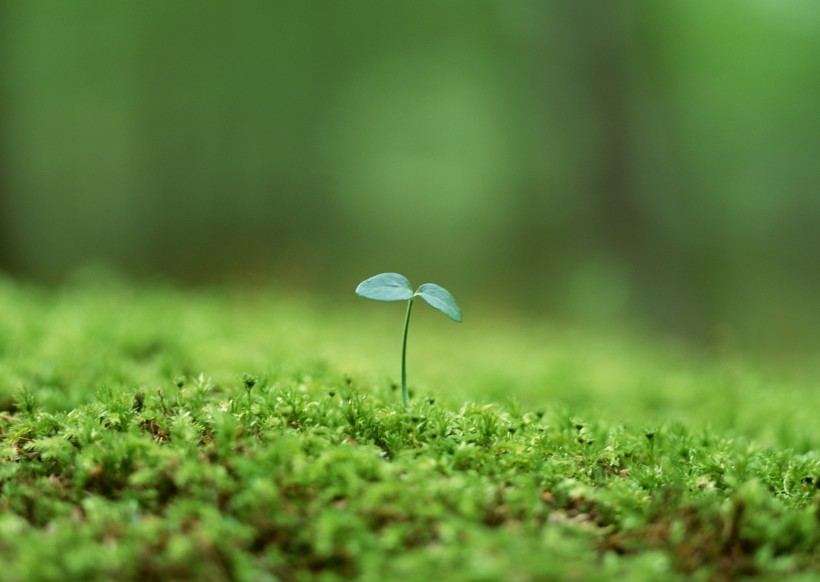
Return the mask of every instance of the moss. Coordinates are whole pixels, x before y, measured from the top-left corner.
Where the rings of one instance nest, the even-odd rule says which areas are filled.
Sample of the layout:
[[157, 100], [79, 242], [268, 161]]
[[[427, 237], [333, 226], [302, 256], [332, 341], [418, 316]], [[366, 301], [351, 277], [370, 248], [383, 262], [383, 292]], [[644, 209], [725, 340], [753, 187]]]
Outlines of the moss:
[[[418, 376], [438, 388], [420, 392], [405, 409], [390, 384], [394, 362], [379, 357], [381, 321], [344, 309], [332, 311], [305, 300], [226, 291], [182, 291], [158, 287], [92, 286], [34, 293], [8, 282], [0, 287], [0, 332], [5, 350], [0, 359], [0, 554], [4, 580], [111, 579], [291, 580], [324, 579], [596, 579], [626, 576], [630, 579], [773, 577], [816, 572], [820, 558], [820, 460], [816, 425], [784, 431], [790, 420], [772, 413], [785, 410], [803, 383], [780, 384], [780, 403], [766, 397], [769, 388], [758, 370], [735, 370], [730, 390], [719, 372], [721, 363], [696, 354], [674, 355], [640, 336], [584, 336], [588, 342], [558, 331], [549, 346], [532, 340], [542, 332], [520, 323], [502, 337], [497, 332], [464, 347], [478, 353], [453, 357], [448, 374], [424, 366], [424, 341], [419, 341]], [[613, 367], [611, 356], [589, 357], [589, 343], [616, 351], [630, 344], [625, 368]], [[644, 380], [628, 387], [629, 407], [604, 390], [634, 376]], [[691, 389], [689, 413], [676, 408], [683, 397], [668, 386]], [[549, 378], [572, 382], [566, 395]], [[492, 401], [502, 379], [508, 397]], [[752, 419], [765, 419], [754, 438]], [[722, 405], [735, 402], [731, 418]], [[681, 378], [682, 361], [693, 369]]]

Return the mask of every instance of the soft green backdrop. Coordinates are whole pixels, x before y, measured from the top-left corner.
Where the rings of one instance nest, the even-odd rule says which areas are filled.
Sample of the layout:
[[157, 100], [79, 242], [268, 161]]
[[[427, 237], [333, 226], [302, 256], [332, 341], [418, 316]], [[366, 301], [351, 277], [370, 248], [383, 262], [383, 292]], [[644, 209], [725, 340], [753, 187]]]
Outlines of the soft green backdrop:
[[0, 2], [0, 270], [22, 277], [57, 282], [88, 262], [107, 263], [134, 276], [162, 274], [185, 282], [246, 281], [351, 298], [356, 282], [379, 271], [399, 270], [417, 284], [429, 279], [449, 287], [466, 304], [518, 309], [538, 307], [555, 317], [599, 323], [628, 319], [700, 338], [727, 334], [786, 353], [804, 349], [820, 327], [816, 298], [820, 289], [820, 5], [813, 0], [565, 2], [129, 2]]

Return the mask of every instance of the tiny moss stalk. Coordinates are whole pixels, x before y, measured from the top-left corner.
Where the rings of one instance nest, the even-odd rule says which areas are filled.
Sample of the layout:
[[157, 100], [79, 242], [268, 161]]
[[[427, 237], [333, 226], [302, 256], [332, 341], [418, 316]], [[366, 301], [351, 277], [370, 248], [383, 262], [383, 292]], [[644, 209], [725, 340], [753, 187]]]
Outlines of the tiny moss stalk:
[[408, 300], [408, 302], [404, 327], [403, 337], [402, 358], [401, 387], [403, 404], [406, 406], [409, 402], [409, 393], [406, 380], [406, 351], [408, 332], [411, 312], [414, 300], [414, 296]]

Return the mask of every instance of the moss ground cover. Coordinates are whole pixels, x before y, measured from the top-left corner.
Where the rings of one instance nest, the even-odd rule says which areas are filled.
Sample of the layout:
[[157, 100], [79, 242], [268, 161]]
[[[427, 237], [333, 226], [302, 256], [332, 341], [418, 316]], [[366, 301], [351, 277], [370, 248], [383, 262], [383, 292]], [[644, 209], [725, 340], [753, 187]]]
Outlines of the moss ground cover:
[[396, 337], [396, 314], [370, 310], [351, 297], [349, 306], [232, 289], [194, 292], [100, 280], [49, 291], [0, 281], [0, 580], [117, 579], [279, 580], [338, 579], [570, 580], [611, 579], [816, 579], [820, 573], [820, 435], [817, 361], [805, 358], [782, 365], [754, 364], [724, 337], [713, 353], [694, 352], [635, 333], [574, 331], [490, 315], [469, 304], [470, 325], [458, 328], [433, 315], [418, 330], [408, 356], [414, 367], [410, 406], [402, 407], [395, 376], [397, 346], [385, 346], [385, 337]]

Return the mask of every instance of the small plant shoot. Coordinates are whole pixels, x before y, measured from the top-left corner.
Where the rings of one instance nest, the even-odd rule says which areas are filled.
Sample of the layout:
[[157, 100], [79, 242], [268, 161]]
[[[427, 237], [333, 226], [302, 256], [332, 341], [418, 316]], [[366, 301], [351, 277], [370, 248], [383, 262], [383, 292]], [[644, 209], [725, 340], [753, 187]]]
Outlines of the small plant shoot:
[[462, 322], [462, 313], [454, 297], [448, 290], [436, 284], [430, 283], [423, 284], [415, 292], [407, 278], [397, 273], [383, 273], [369, 278], [359, 284], [356, 289], [356, 294], [369, 299], [380, 301], [408, 301], [403, 333], [401, 387], [403, 403], [407, 405], [409, 398], [406, 379], [406, 351], [409, 322], [413, 304], [415, 298], [420, 297], [432, 307], [440, 311], [456, 322]]

